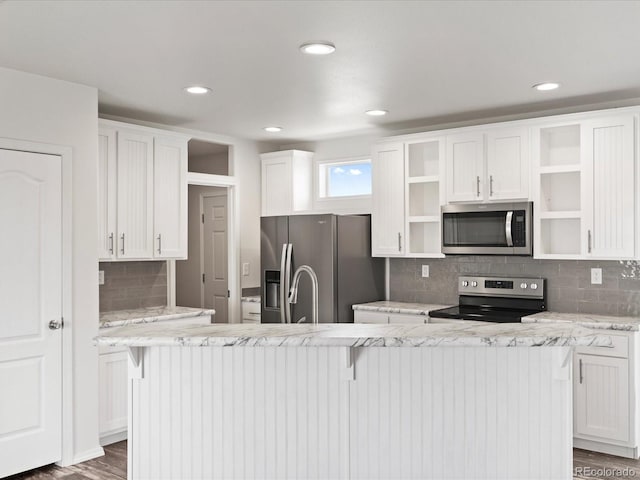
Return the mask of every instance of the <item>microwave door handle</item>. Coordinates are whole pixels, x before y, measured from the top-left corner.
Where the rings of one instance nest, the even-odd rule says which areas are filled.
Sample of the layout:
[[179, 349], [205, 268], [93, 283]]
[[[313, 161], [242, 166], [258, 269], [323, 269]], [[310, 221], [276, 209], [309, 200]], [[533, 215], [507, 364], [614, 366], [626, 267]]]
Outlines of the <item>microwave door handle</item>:
[[505, 231], [507, 243], [507, 246], [512, 247], [513, 247], [512, 229], [512, 225], [513, 211], [508, 211], [506, 215], [505, 227]]

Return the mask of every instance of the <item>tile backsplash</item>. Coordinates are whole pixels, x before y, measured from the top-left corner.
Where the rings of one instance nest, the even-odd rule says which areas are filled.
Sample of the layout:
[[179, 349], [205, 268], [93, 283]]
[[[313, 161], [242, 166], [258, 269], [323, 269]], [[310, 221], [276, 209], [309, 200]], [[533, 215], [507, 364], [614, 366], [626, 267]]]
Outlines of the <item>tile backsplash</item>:
[[[633, 261], [581, 261], [537, 260], [529, 257], [483, 256], [452, 256], [442, 259], [390, 259], [390, 299], [396, 301], [449, 304], [453, 305], [458, 303], [457, 280], [459, 275], [475, 274], [543, 277], [547, 279], [548, 310], [560, 312], [640, 316], [640, 263]], [[602, 268], [603, 285], [594, 285], [590, 283], [590, 268]], [[421, 278], [421, 265], [430, 265], [430, 278]]]
[[141, 261], [139, 262], [104, 262], [99, 264], [99, 269], [104, 271], [105, 283], [99, 287], [99, 304], [100, 312], [167, 305], [167, 274], [165, 261]]

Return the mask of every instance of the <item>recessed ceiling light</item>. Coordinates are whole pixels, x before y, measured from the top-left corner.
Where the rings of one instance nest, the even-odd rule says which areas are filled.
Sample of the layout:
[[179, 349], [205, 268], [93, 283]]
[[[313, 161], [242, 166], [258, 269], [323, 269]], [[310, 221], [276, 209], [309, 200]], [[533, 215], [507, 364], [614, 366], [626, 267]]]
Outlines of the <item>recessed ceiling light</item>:
[[185, 91], [191, 94], [198, 95], [202, 95], [210, 92], [211, 90], [210, 88], [202, 86], [190, 86], [184, 88]]
[[543, 82], [545, 83], [540, 83], [533, 86], [532, 88], [533, 88], [539, 91], [545, 91], [554, 90], [560, 87], [560, 84], [555, 82]]
[[374, 116], [383, 116], [387, 114], [388, 112], [385, 110], [369, 110], [365, 112], [367, 115]]
[[328, 42], [311, 42], [300, 45], [300, 49], [303, 53], [313, 55], [327, 55], [335, 52], [336, 48], [332, 43]]
[[275, 133], [280, 132], [283, 130], [282, 127], [272, 126], [268, 126], [270, 127], [264, 127], [264, 130], [271, 133]]

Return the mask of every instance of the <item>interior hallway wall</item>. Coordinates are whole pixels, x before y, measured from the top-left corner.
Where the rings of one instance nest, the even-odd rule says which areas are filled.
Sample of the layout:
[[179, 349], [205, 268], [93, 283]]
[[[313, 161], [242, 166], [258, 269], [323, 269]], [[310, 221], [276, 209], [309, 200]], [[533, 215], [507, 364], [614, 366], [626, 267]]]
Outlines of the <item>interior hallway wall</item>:
[[0, 137], [72, 147], [72, 191], [72, 307], [73, 317], [65, 320], [65, 327], [73, 336], [73, 398], [65, 401], [73, 401], [73, 456], [78, 459], [94, 456], [101, 451], [98, 441], [98, 353], [91, 339], [98, 334], [98, 298], [97, 225], [96, 218], [97, 206], [98, 92], [95, 88], [8, 69], [0, 68]]

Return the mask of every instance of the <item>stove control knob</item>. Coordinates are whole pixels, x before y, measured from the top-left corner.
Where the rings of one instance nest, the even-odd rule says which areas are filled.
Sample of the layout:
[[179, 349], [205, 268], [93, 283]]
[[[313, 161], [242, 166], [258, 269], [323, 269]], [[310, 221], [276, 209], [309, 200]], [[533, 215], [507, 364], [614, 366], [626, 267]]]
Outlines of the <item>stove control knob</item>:
[[527, 289], [528, 285], [525, 283], [521, 283], [520, 286], [521, 289]]
[[535, 283], [532, 283], [530, 286], [530, 287], [532, 290], [536, 290], [538, 287], [539, 286]]
[[465, 280], [463, 282], [462, 280], [462, 285], [463, 287], [467, 287], [469, 284], [469, 282]]
[[477, 285], [478, 285], [476, 281], [472, 281], [471, 284], [472, 287], [477, 287]]

